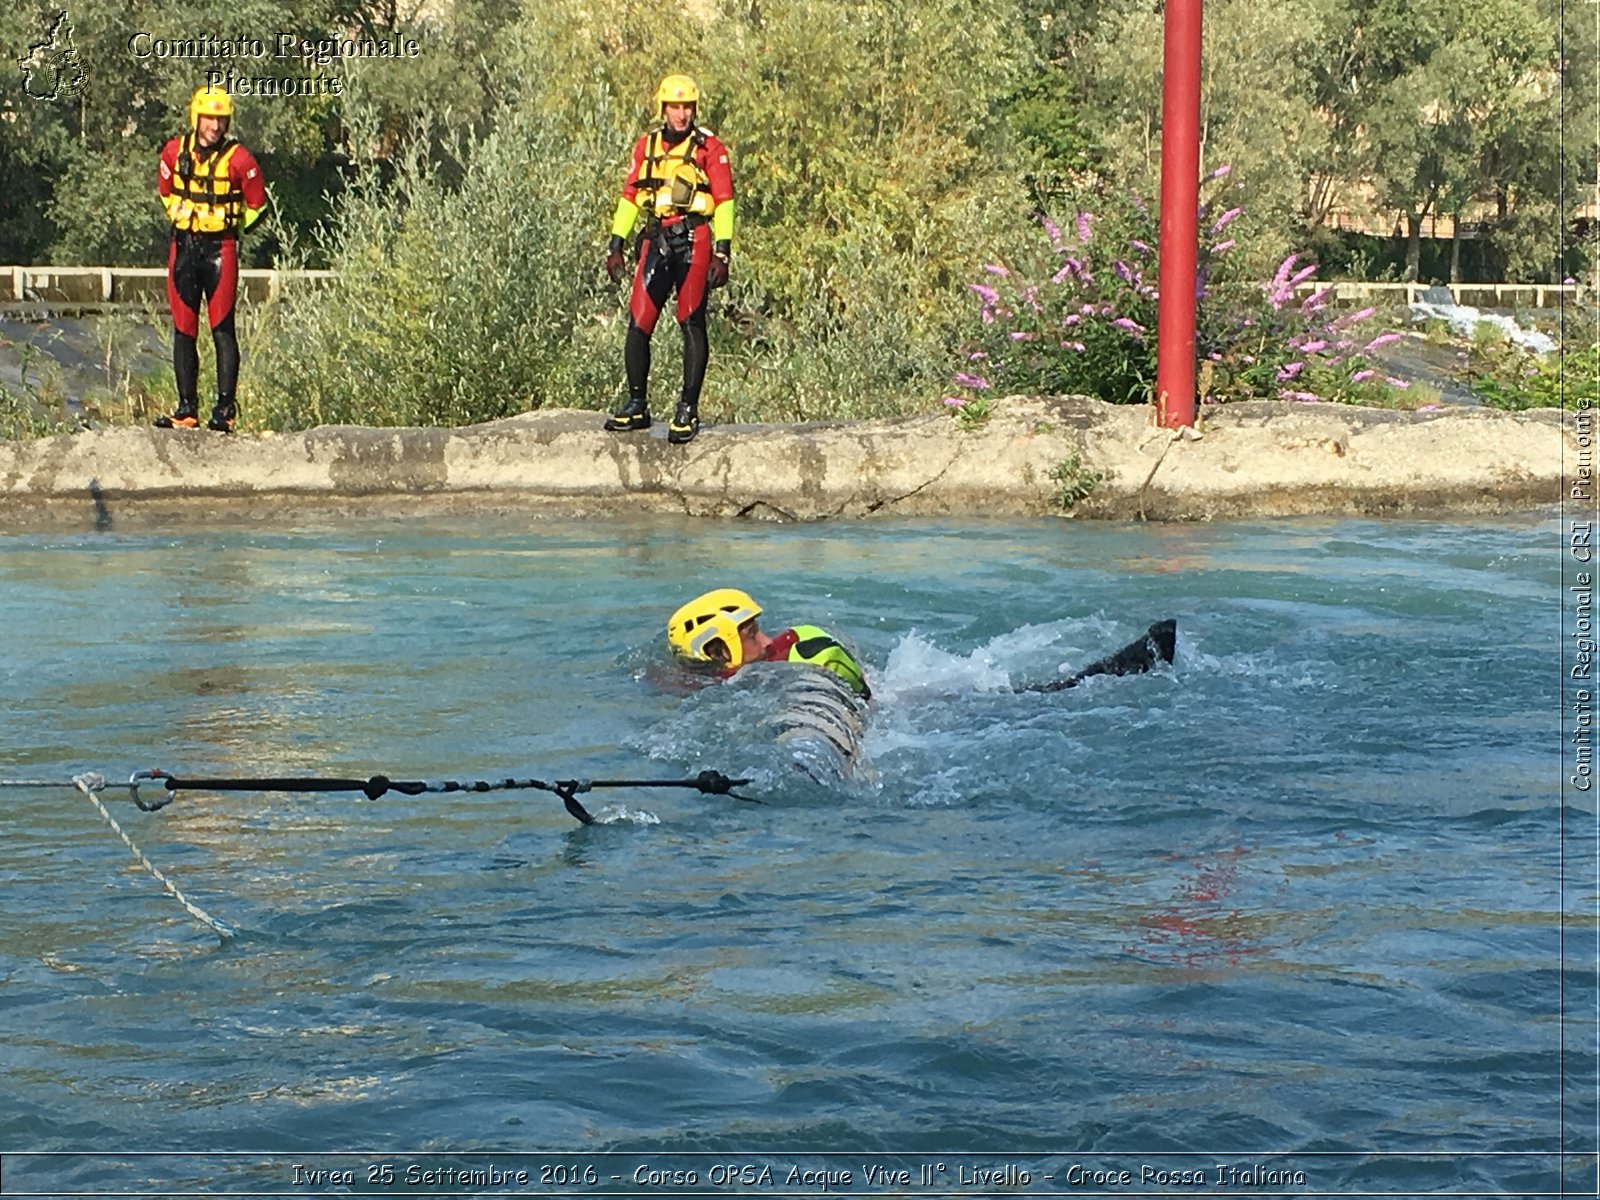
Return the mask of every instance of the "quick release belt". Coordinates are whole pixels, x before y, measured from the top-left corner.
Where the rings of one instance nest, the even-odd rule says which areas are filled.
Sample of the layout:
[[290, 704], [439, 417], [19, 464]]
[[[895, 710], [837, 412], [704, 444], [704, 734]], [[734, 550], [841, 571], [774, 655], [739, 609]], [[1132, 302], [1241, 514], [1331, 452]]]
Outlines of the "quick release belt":
[[649, 221], [644, 228], [644, 236], [651, 237], [659, 233], [674, 234], [681, 232], [690, 232], [699, 227], [709, 223], [710, 218], [697, 214], [680, 215]]

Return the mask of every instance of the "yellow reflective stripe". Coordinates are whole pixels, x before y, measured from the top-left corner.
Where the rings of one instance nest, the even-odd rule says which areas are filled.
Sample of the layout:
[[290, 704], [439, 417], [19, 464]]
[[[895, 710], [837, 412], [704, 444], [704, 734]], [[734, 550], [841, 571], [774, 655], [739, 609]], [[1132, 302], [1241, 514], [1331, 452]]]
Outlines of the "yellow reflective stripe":
[[612, 221], [610, 231], [612, 236], [623, 238], [627, 238], [633, 230], [640, 210], [638, 205], [622, 198], [618, 202]]
[[712, 215], [711, 222], [713, 241], [731, 241], [733, 236], [734, 220], [734, 200], [730, 198], [717, 205]]

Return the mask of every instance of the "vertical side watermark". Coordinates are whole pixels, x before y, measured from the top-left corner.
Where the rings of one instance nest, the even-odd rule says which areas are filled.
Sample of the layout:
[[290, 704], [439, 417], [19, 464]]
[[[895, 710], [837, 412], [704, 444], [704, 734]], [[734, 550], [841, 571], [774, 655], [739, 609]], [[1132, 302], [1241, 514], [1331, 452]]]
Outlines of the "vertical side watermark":
[[[1600, 790], [1595, 764], [1597, 696], [1600, 692], [1595, 602], [1600, 563], [1600, 491], [1596, 485], [1596, 412], [1589, 382], [1568, 379], [1563, 371], [1563, 491], [1560, 516], [1563, 541], [1561, 620], [1562, 624], [1562, 777], [1560, 786], [1561, 1008], [1561, 1132], [1563, 1161], [1577, 1174], [1594, 1179], [1596, 1150], [1600, 1143], [1600, 1074], [1586, 1079], [1579, 1064], [1589, 1062], [1600, 1025]], [[1600, 299], [1563, 313], [1562, 348], [1600, 342]], [[1568, 981], [1577, 982], [1586, 964], [1590, 975], [1588, 988], [1569, 989]]]

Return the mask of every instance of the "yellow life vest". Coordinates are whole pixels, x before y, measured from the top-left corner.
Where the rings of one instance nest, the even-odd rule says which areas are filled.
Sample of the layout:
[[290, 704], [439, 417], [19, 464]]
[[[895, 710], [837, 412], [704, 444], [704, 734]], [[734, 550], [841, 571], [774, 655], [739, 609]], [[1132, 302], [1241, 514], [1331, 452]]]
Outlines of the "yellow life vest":
[[182, 139], [171, 183], [171, 193], [166, 199], [167, 212], [175, 227], [182, 231], [211, 233], [238, 230], [244, 211], [243, 193], [230, 177], [231, 159], [241, 144], [236, 141], [226, 139], [211, 153], [203, 157], [196, 153], [195, 134], [191, 132]]
[[716, 206], [707, 176], [694, 161], [694, 154], [705, 142], [704, 130], [693, 129], [675, 146], [667, 146], [663, 128], [650, 135], [636, 184], [637, 191], [650, 196], [641, 195], [641, 207], [648, 207], [657, 219], [671, 215], [688, 215], [711, 216]]
[[810, 625], [798, 625], [792, 628], [798, 639], [788, 652], [787, 661], [808, 663], [829, 671], [841, 678], [856, 693], [870, 698], [870, 691], [861, 668], [849, 652], [831, 635], [821, 628]]

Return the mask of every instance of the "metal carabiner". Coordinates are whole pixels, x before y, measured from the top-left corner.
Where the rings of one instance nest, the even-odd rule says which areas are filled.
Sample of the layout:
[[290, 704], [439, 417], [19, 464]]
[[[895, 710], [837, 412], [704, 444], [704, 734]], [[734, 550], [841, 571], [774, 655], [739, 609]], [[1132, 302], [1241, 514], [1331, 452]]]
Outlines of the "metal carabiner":
[[168, 786], [165, 797], [154, 803], [147, 803], [140, 797], [139, 786], [141, 781], [171, 780], [172, 775], [158, 769], [135, 771], [130, 777], [128, 785], [131, 800], [143, 812], [153, 812], [165, 807], [176, 799], [176, 792]]

